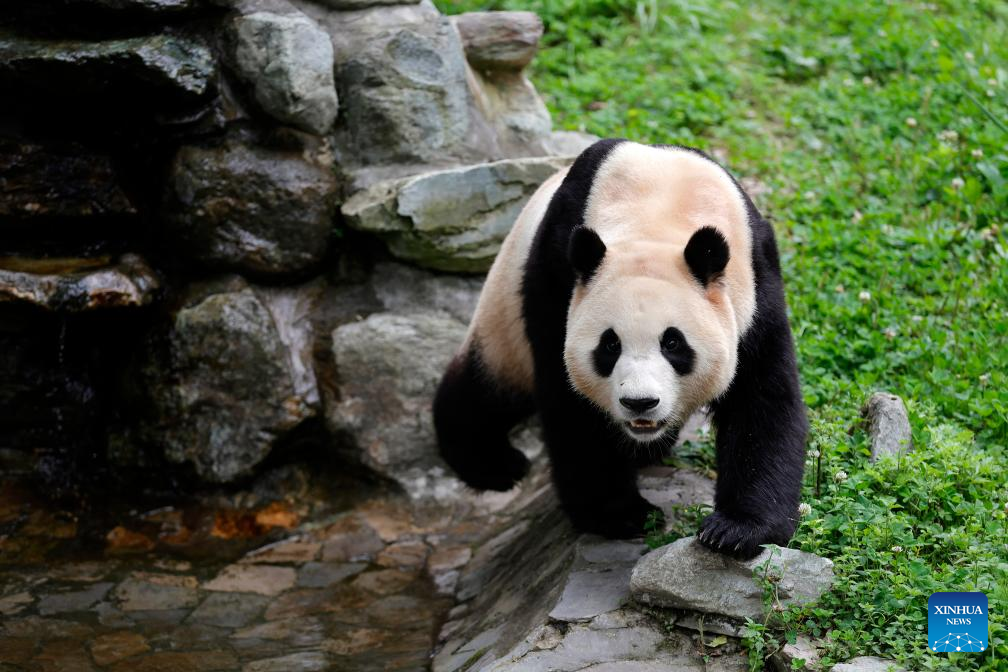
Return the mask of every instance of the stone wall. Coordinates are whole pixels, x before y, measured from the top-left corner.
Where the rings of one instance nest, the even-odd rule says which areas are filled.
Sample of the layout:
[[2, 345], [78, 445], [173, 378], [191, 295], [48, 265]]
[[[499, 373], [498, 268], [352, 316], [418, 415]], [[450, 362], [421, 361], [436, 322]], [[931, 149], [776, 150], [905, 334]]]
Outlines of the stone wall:
[[517, 213], [536, 186], [592, 140], [577, 134], [551, 132], [549, 114], [523, 70], [534, 57], [543, 27], [533, 13], [476, 13], [446, 18], [431, 3], [378, 0], [8, 0], [0, 23], [0, 244], [0, 470], [38, 471], [58, 492], [128, 474], [164, 478], [166, 473], [210, 483], [240, 483], [295, 440], [310, 436], [312, 448], [392, 479], [414, 497], [449, 497], [457, 485], [436, 457], [429, 414], [431, 395], [441, 370], [461, 340], [485, 272]]

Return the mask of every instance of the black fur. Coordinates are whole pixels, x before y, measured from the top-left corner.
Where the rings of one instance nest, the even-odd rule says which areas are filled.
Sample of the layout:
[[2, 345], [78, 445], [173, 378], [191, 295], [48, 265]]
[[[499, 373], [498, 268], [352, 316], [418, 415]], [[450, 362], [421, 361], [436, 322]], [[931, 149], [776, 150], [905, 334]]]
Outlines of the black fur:
[[687, 375], [693, 371], [696, 356], [695, 352], [679, 329], [674, 327], [669, 327], [664, 332], [661, 341], [662, 354], [678, 374]]
[[506, 390], [485, 374], [477, 346], [455, 357], [438, 387], [433, 406], [435, 428], [442, 457], [469, 486], [482, 490], [507, 491], [526, 475], [530, 464], [524, 454], [511, 446], [508, 437], [509, 431], [519, 422], [533, 413], [535, 409], [532, 397]]
[[[636, 467], [644, 461], [627, 448], [622, 430], [571, 388], [563, 360], [568, 307], [578, 274], [589, 277], [591, 255], [573, 254], [572, 233], [583, 225], [585, 204], [597, 170], [620, 140], [603, 140], [590, 147], [577, 159], [553, 197], [535, 237], [523, 275], [523, 317], [534, 360], [535, 392], [534, 400], [502, 392], [480, 374], [477, 354], [469, 353], [451, 365], [435, 400], [435, 421], [443, 455], [464, 480], [475, 487], [502, 489], [519, 479], [528, 466], [506, 442], [507, 429], [535, 407], [541, 415], [545, 442], [552, 461], [553, 479], [563, 506], [577, 528], [611, 537], [639, 536], [649, 512], [658, 510], [640, 496], [636, 486]], [[711, 405], [716, 429], [718, 475], [714, 513], [701, 524], [701, 542], [718, 551], [741, 558], [755, 557], [763, 543], [786, 544], [794, 530], [804, 461], [804, 444], [807, 428], [773, 231], [744, 194], [752, 233], [757, 306], [756, 318], [739, 345], [737, 372], [729, 390]], [[709, 282], [727, 264], [727, 248], [718, 249], [724, 238], [704, 233], [686, 259], [701, 282]]]
[[603, 378], [607, 377], [611, 375], [620, 356], [622, 351], [620, 339], [612, 328], [608, 328], [600, 337], [599, 343], [593, 352], [593, 363], [596, 373]]
[[724, 270], [729, 260], [729, 250], [727, 242], [723, 236], [716, 228], [706, 226], [698, 229], [691, 237], [684, 251], [684, 256], [693, 275], [705, 286], [718, 277]]
[[604, 258], [606, 248], [603, 242], [595, 231], [582, 226], [575, 229], [570, 238], [570, 243], [568, 247], [568, 260], [582, 283], [587, 283], [591, 278]]

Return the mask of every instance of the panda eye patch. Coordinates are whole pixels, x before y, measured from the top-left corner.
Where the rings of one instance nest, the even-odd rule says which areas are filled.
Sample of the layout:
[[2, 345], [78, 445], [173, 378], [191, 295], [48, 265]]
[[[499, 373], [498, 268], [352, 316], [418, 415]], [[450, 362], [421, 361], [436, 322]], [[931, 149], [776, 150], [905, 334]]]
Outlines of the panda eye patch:
[[593, 362], [596, 372], [603, 377], [608, 377], [612, 372], [621, 354], [622, 348], [620, 340], [614, 330], [610, 328], [603, 332], [596, 347], [593, 352]]
[[662, 354], [678, 374], [686, 375], [693, 371], [695, 361], [695, 353], [688, 343], [683, 333], [675, 327], [669, 327], [663, 334], [660, 341]]

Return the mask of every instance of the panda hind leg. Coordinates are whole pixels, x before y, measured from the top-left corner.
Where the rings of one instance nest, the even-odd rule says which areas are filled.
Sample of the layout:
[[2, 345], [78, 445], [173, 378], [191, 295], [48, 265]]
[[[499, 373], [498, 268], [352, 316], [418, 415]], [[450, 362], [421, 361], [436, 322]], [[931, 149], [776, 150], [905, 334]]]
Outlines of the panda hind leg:
[[441, 456], [463, 481], [477, 490], [508, 491], [527, 474], [530, 464], [524, 453], [511, 446], [507, 435], [515, 425], [533, 413], [535, 408], [532, 396], [506, 389], [486, 372], [476, 348], [470, 347], [451, 362], [438, 388], [433, 405], [435, 427]]

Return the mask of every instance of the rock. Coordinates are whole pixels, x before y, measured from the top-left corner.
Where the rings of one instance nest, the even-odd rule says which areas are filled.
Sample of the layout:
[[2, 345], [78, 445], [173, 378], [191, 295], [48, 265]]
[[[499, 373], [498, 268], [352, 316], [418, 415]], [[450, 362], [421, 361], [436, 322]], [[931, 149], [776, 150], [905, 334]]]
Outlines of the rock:
[[15, 10], [24, 11], [23, 6], [31, 9], [29, 16], [60, 19], [75, 18], [89, 14], [104, 18], [110, 16], [164, 17], [178, 14], [193, 10], [198, 7], [200, 0], [9, 0]]
[[[769, 657], [770, 668], [776, 672], [792, 672], [796, 669], [807, 670], [819, 670], [819, 652], [815, 641], [806, 636], [798, 635], [794, 644], [786, 644], [779, 650]], [[800, 660], [805, 662], [801, 663], [794, 662]]]
[[128, 396], [135, 398], [141, 418], [128, 437], [142, 445], [159, 448], [171, 462], [192, 462], [198, 475], [211, 482], [228, 482], [247, 475], [267, 456], [275, 443], [316, 412], [319, 401], [310, 360], [310, 338], [300, 332], [308, 327], [291, 306], [304, 305], [296, 295], [305, 289], [271, 290], [260, 296], [241, 280], [192, 287], [164, 332], [151, 335]]
[[547, 155], [552, 153], [549, 146], [551, 127], [551, 118], [545, 104], [531, 83], [520, 70], [486, 70], [473, 73], [473, 89], [478, 108], [495, 130], [502, 151], [507, 155]]
[[537, 53], [539, 41], [543, 33], [543, 23], [535, 13], [522, 11], [479, 11], [460, 14], [451, 18], [460, 35], [467, 59], [476, 70], [488, 69], [521, 69], [528, 65]]
[[213, 580], [203, 585], [204, 590], [234, 593], [252, 593], [268, 596], [275, 596], [294, 586], [296, 579], [296, 573], [292, 568], [264, 565], [242, 564], [236, 564], [225, 567]]
[[844, 663], [838, 664], [832, 667], [830, 672], [906, 672], [905, 668], [900, 667], [895, 661], [872, 656], [856, 657]]
[[355, 576], [367, 568], [367, 564], [362, 562], [350, 563], [309, 562], [298, 571], [297, 586], [304, 588], [324, 588], [340, 582], [347, 578]]
[[5, 229], [13, 219], [37, 221], [41, 218], [54, 218], [76, 220], [87, 218], [122, 218], [135, 216], [137, 211], [123, 190], [110, 158], [75, 144], [47, 146], [26, 142], [0, 141], [0, 216], [6, 221]]
[[639, 561], [633, 571], [630, 586], [634, 598], [641, 603], [720, 615], [741, 620], [748, 618], [759, 619], [763, 617], [762, 591], [753, 578], [754, 570], [770, 560], [770, 565], [782, 574], [777, 589], [783, 605], [812, 602], [831, 586], [833, 580], [832, 561], [793, 549], [782, 548], [764, 552], [752, 560], [740, 562], [709, 550], [695, 542], [695, 537], [687, 537], [650, 552]]
[[112, 97], [124, 100], [128, 106], [154, 109], [163, 104], [181, 105], [198, 103], [211, 95], [216, 77], [216, 65], [212, 52], [204, 42], [194, 38], [165, 32], [153, 35], [95, 42], [67, 40], [51, 41], [7, 35], [0, 36], [0, 80], [15, 83], [20, 87], [34, 90], [40, 87], [59, 96], [75, 96], [85, 101], [106, 99]]
[[363, 9], [373, 7], [393, 5], [407, 5], [416, 4], [421, 0], [312, 0], [318, 4], [342, 11]]
[[386, 241], [393, 255], [433, 269], [456, 271], [483, 271], [487, 270], [519, 213], [531, 195], [544, 180], [569, 163], [569, 159], [549, 157], [509, 160], [426, 173], [408, 179], [385, 182], [353, 196], [341, 208], [350, 227], [378, 234]]
[[148, 655], [135, 661], [127, 660], [108, 668], [113, 672], [227, 672], [238, 669], [238, 661], [230, 651], [218, 650], [202, 650], [185, 652], [159, 651]]
[[82, 590], [58, 593], [51, 593], [40, 599], [37, 608], [40, 615], [45, 616], [69, 612], [78, 612], [87, 611], [103, 598], [114, 585], [110, 583], [96, 583]]
[[34, 599], [30, 593], [26, 592], [20, 592], [9, 595], [0, 598], [0, 615], [7, 616], [13, 616], [21, 612], [29, 605], [33, 603]]
[[269, 602], [269, 598], [263, 596], [243, 593], [216, 593], [208, 596], [192, 613], [188, 618], [186, 622], [200, 624], [231, 628], [240, 628], [248, 625], [257, 619]]
[[866, 420], [868, 433], [871, 440], [871, 461], [875, 462], [881, 457], [888, 455], [899, 455], [913, 450], [912, 433], [905, 404], [899, 396], [885, 392], [875, 392], [861, 411]]
[[254, 550], [245, 555], [239, 562], [245, 563], [292, 564], [303, 564], [314, 560], [318, 556], [322, 543], [294, 538], [280, 541]]
[[307, 161], [303, 155], [242, 146], [201, 147], [187, 146], [179, 150], [170, 169], [165, 203], [168, 232], [186, 255], [214, 268], [229, 268], [254, 274], [273, 275], [300, 272], [319, 262], [326, 252], [332, 228], [336, 182], [329, 168]]
[[617, 609], [630, 599], [629, 580], [632, 567], [607, 569], [603, 571], [583, 571], [573, 572], [569, 577], [560, 600], [550, 613], [550, 618], [557, 621], [572, 622], [587, 621], [594, 617]]
[[147, 652], [150, 648], [145, 638], [138, 634], [126, 631], [119, 631], [98, 636], [91, 644], [90, 649], [95, 663], [102, 666], [109, 665], [124, 659], [129, 658]]
[[323, 544], [322, 551], [322, 560], [326, 562], [337, 562], [370, 559], [379, 551], [383, 549], [385, 545], [376, 531], [357, 515], [349, 515], [341, 518], [327, 530], [328, 536]]
[[177, 610], [196, 606], [198, 600], [196, 579], [190, 576], [184, 576], [143, 572], [134, 572], [132, 576], [119, 584], [115, 589], [113, 594], [120, 604], [121, 611], [128, 612]]
[[278, 657], [250, 662], [243, 667], [243, 672], [322, 672], [332, 669], [325, 654], [321, 652], [300, 652]]
[[592, 134], [575, 131], [559, 130], [552, 132], [543, 142], [547, 154], [562, 157], [575, 157], [579, 155], [586, 149], [601, 138]]
[[376, 297], [386, 311], [395, 312], [430, 311], [442, 311], [467, 325], [474, 314], [483, 283], [481, 279], [429, 273], [407, 265], [384, 262], [376, 265], [370, 281]]
[[13, 258], [0, 261], [0, 303], [8, 302], [29, 303], [48, 310], [76, 312], [108, 308], [139, 307], [150, 304], [160, 286], [160, 280], [142, 258], [128, 253], [122, 256], [115, 265], [107, 265], [107, 258], [90, 259], [48, 259], [34, 260]]
[[412, 496], [436, 495], [436, 480], [446, 472], [437, 451], [431, 414], [431, 404], [436, 386], [453, 353], [463, 340], [465, 328], [461, 323], [441, 313], [394, 314], [381, 312], [362, 321], [338, 327], [332, 334], [333, 350], [339, 377], [338, 402], [326, 408], [326, 418], [332, 429], [349, 437], [359, 452], [357, 459], [380, 474], [396, 481]]
[[333, 74], [334, 62], [332, 45], [328, 35], [313, 21], [302, 13], [288, 15], [262, 11], [234, 17], [229, 25], [231, 65], [240, 78], [251, 87], [256, 101], [266, 113], [278, 120], [314, 134], [322, 135], [329, 131], [336, 117], [338, 104]]
[[[451, 22], [429, 3], [375, 7], [335, 13], [322, 5], [301, 0], [294, 4], [320, 24], [332, 38], [340, 103], [340, 119], [334, 133], [338, 164], [346, 170], [367, 166], [386, 166], [390, 164], [439, 165], [502, 158], [492, 129], [477, 111], [467, 81], [467, 68], [461, 41]], [[338, 0], [341, 10], [373, 5], [375, 1], [355, 2]]]

